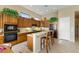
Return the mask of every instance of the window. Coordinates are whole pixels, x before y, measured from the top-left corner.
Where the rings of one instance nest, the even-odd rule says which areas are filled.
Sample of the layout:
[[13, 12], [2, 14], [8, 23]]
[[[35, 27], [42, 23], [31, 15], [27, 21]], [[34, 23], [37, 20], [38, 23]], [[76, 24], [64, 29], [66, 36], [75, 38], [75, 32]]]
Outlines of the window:
[[20, 12], [19, 15], [20, 16], [26, 18], [30, 18], [32, 17], [28, 14], [24, 12]]

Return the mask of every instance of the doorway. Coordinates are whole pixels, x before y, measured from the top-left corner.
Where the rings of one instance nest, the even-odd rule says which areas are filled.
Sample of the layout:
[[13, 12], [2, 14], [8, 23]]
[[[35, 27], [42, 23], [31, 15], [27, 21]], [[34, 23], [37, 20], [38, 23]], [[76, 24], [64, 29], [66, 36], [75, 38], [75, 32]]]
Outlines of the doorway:
[[79, 11], [76, 11], [75, 14], [75, 41], [78, 41], [79, 39]]

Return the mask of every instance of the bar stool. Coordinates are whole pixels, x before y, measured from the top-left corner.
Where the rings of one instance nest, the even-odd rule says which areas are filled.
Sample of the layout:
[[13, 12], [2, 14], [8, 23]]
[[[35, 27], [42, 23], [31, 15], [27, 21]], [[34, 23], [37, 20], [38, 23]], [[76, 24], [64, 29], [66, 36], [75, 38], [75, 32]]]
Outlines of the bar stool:
[[48, 31], [44, 37], [41, 37], [40, 42], [41, 42], [40, 47], [42, 51], [42, 48], [45, 48], [47, 53], [48, 53], [48, 51], [50, 48], [50, 38], [49, 40], [50, 34], [49, 36], [50, 31]]
[[52, 30], [50, 30], [50, 37], [51, 43], [53, 46], [54, 42], [54, 31]]

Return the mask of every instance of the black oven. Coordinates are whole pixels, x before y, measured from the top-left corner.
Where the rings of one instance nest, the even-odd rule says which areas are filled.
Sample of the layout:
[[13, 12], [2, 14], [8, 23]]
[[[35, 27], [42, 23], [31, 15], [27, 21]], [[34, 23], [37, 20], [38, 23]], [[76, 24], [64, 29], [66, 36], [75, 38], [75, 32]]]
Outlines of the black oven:
[[5, 24], [4, 27], [4, 43], [12, 41], [17, 40], [17, 25], [11, 24]]
[[17, 40], [17, 32], [12, 32], [14, 33], [11, 32], [9, 33], [4, 33], [4, 43], [9, 42], [16, 40]]
[[17, 31], [17, 25], [11, 24], [5, 24], [4, 27], [4, 32], [11, 31]]

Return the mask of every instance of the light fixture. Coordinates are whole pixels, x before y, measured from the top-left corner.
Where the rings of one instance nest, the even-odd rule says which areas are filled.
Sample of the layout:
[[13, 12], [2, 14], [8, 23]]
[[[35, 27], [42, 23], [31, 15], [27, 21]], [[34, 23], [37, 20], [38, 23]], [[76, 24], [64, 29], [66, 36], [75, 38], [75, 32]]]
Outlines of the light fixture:
[[33, 18], [38, 21], [41, 19], [37, 18]]
[[39, 9], [35, 9], [38, 11], [39, 11]]
[[31, 7], [33, 7], [33, 5], [28, 5]]
[[48, 7], [48, 5], [44, 5], [44, 7]]
[[48, 12], [50, 10], [45, 10]]
[[52, 8], [53, 10], [57, 10], [57, 8]]

